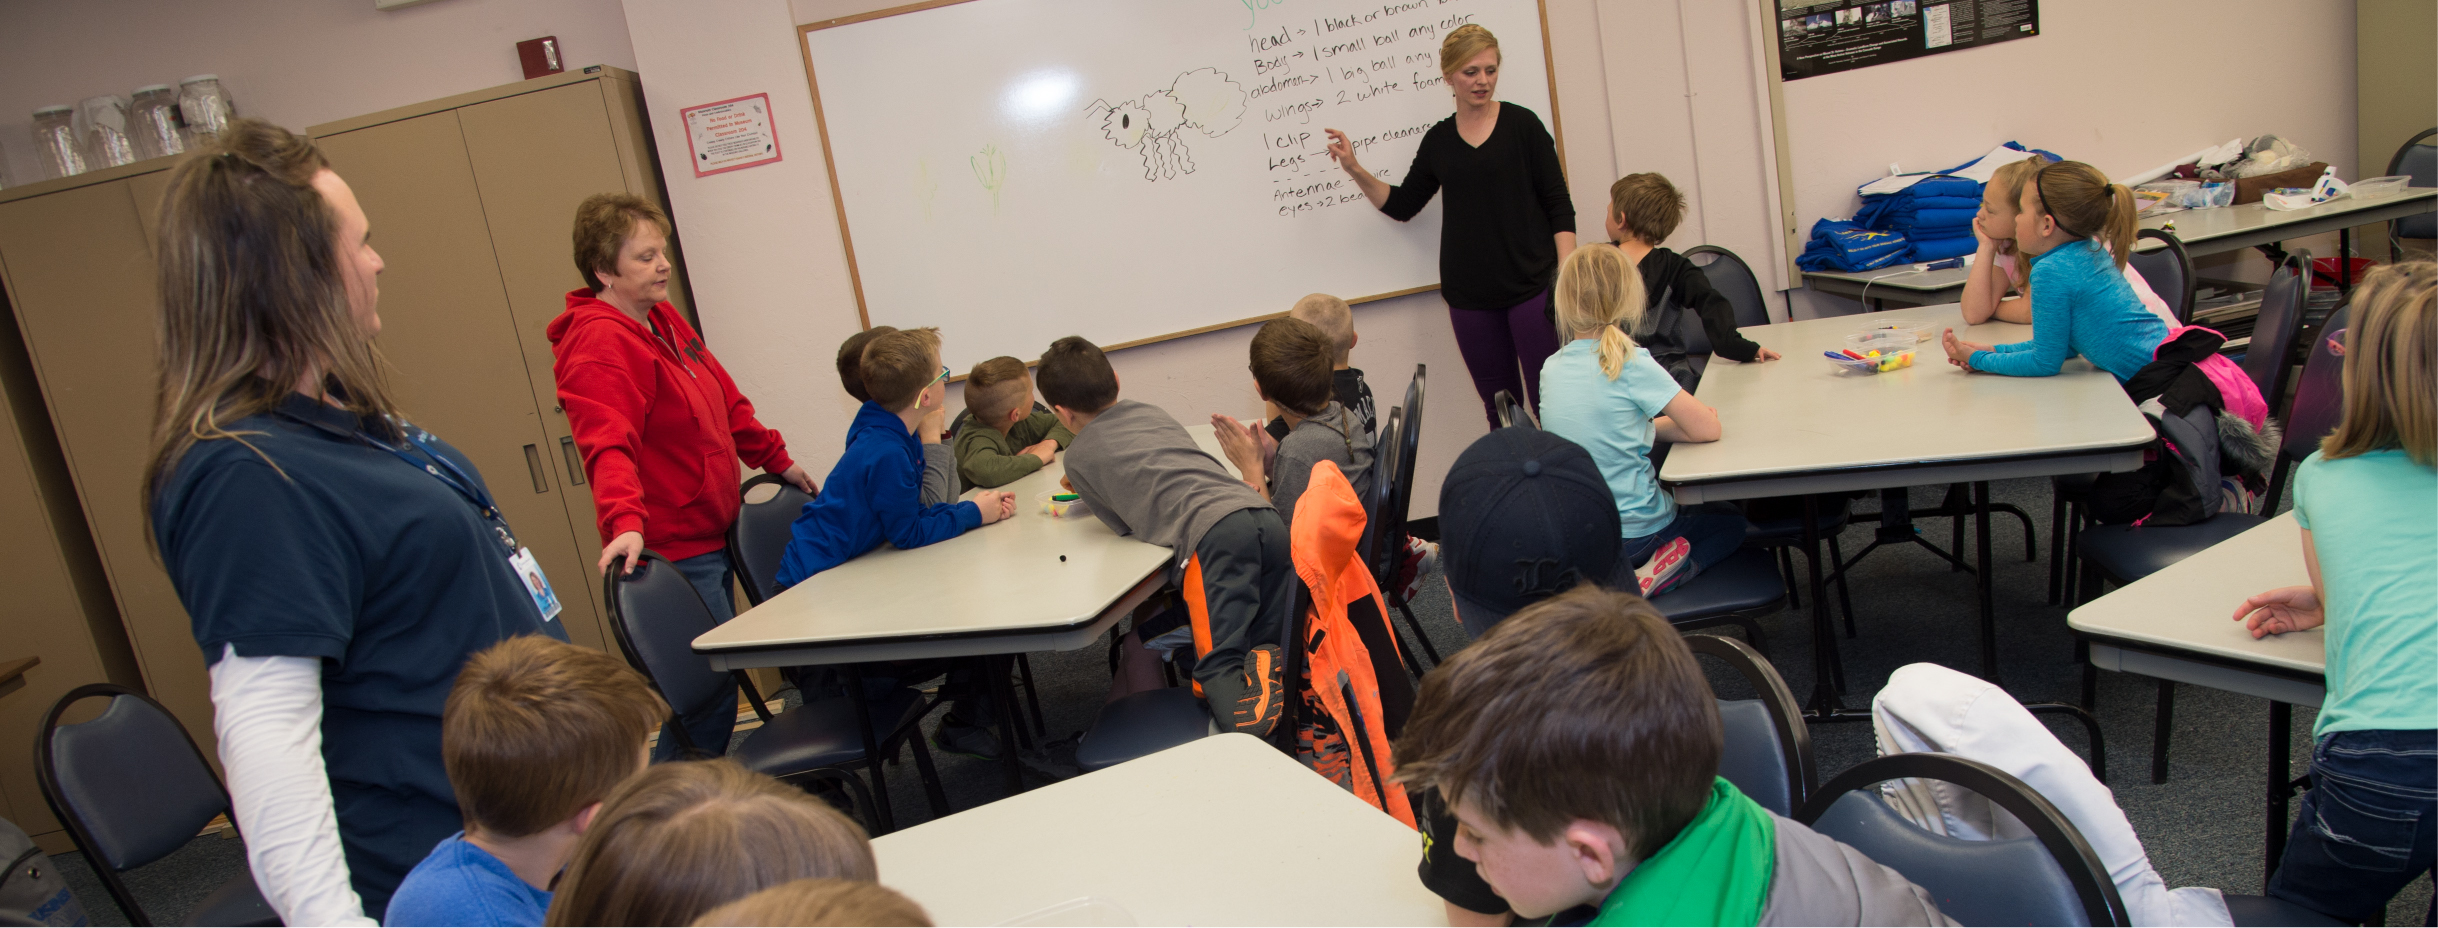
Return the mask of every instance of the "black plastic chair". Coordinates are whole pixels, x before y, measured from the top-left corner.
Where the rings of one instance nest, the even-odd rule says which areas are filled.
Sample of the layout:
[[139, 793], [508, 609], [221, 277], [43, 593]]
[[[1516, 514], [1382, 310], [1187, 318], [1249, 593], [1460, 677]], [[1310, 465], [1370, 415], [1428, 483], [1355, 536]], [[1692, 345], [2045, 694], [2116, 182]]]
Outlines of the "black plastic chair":
[[[740, 488], [742, 504], [727, 536], [726, 557], [750, 605], [759, 605], [780, 591], [776, 578], [787, 546], [792, 539], [792, 523], [813, 498], [775, 474], [759, 474], [745, 481]], [[774, 494], [762, 500], [755, 500], [755, 490], [767, 486], [776, 488]]]
[[2294, 340], [2306, 307], [2310, 282], [2311, 257], [2308, 251], [2296, 250], [2283, 260], [2264, 287], [2262, 303], [2252, 333], [2241, 360], [2242, 368], [2258, 389], [2271, 417], [2281, 417], [2287, 369], [2290, 365]]
[[1718, 246], [1705, 244], [1686, 250], [1682, 256], [1702, 269], [1712, 288], [1726, 298], [1735, 311], [1735, 322], [1738, 327], [1767, 325], [1770, 321], [1762, 289], [1748, 264], [1731, 250]]
[[[2022, 781], [1990, 765], [1947, 754], [1909, 753], [1876, 757], [1842, 773], [1807, 799], [1797, 820], [1893, 869], [1929, 893], [1944, 915], [1963, 925], [2129, 925], [2130, 915], [2104, 864], [2064, 813]], [[1920, 778], [1952, 783], [1985, 797], [2026, 825], [2034, 837], [1986, 841], [1967, 840], [1931, 833], [1903, 817], [1866, 787], [1896, 778]]]
[[[2410, 187], [2438, 187], [2438, 146], [2427, 144], [2433, 135], [2438, 135], [2438, 128], [2422, 130], [2401, 146], [2391, 158], [2386, 174], [2411, 176]], [[2389, 241], [2392, 261], [2402, 262], [2402, 248], [2398, 241], [2403, 238], [2424, 239], [2438, 238], [2438, 212], [2426, 212], [2392, 221], [2389, 226]]]
[[2189, 323], [2194, 300], [2196, 277], [2188, 251], [2178, 237], [2167, 231], [2155, 229], [2141, 229], [2137, 234], [2137, 241], [2147, 239], [2160, 241], [2163, 247], [2147, 252], [2136, 250], [2126, 258], [2153, 291], [2166, 301], [2179, 323]]
[[[1375, 578], [1391, 608], [1401, 614], [1404, 620], [1401, 635], [1409, 635], [1433, 667], [1442, 660], [1413, 613], [1396, 578], [1406, 552], [1401, 542], [1406, 537], [1427, 379], [1426, 366], [1418, 363], [1402, 407], [1390, 457], [1375, 456], [1375, 489], [1386, 484], [1378, 506], [1373, 508], [1372, 550]], [[1417, 664], [1413, 666], [1418, 678], [1424, 670]], [[1385, 438], [1376, 447], [1391, 443]]]
[[1500, 427], [1511, 427], [1519, 425], [1535, 428], [1540, 427], [1536, 416], [1531, 409], [1520, 402], [1510, 390], [1501, 389], [1494, 395], [1493, 404], [1497, 414], [1497, 420]]
[[[1397, 509], [1398, 474], [1403, 460], [1403, 438], [1407, 429], [1403, 407], [1392, 407], [1382, 417], [1375, 449], [1371, 498], [1365, 501], [1368, 519], [1366, 556], [1368, 564], [1385, 597], [1401, 566], [1404, 550], [1398, 540], [1404, 535], [1402, 523], [1392, 526], [1386, 515]], [[1399, 650], [1411, 675], [1418, 680], [1426, 671], [1417, 648], [1401, 643]]]
[[1816, 767], [1810, 738], [1800, 704], [1771, 664], [1754, 649], [1732, 638], [1694, 633], [1683, 638], [1694, 653], [1718, 658], [1740, 674], [1757, 693], [1757, 699], [1717, 700], [1724, 734], [1719, 774], [1764, 807], [1781, 815], [1793, 816], [1816, 785]]
[[1756, 652], [1767, 652], [1765, 638], [1757, 620], [1780, 610], [1786, 602], [1786, 586], [1775, 561], [1763, 550], [1742, 547], [1724, 561], [1649, 600], [1680, 632], [1732, 624], [1742, 630]]
[[[761, 723], [726, 755], [749, 769], [804, 786], [820, 780], [839, 784], [860, 806], [868, 829], [876, 835], [896, 830], [885, 777], [877, 759], [894, 759], [901, 747], [910, 746], [935, 817], [949, 813], [943, 790], [920, 732], [919, 721], [936, 703], [902, 686], [875, 704], [868, 704], [859, 675], [845, 664], [845, 697], [809, 698], [801, 707], [773, 714], [746, 673], [717, 671], [692, 650], [691, 641], [714, 628], [711, 613], [689, 581], [663, 557], [647, 549], [630, 575], [623, 558], [613, 564], [603, 580], [613, 636], [626, 659], [643, 673], [670, 706], [673, 719], [727, 699], [730, 679], [747, 697]], [[682, 724], [666, 726], [690, 757], [705, 753], [704, 746], [691, 744]], [[870, 790], [852, 773], [864, 769], [871, 774]], [[875, 732], [875, 718], [887, 724], [888, 730]]]
[[1212, 734], [1212, 717], [1189, 685], [1169, 687], [1131, 694], [1104, 705], [1092, 727], [1081, 735], [1076, 747], [1076, 766], [1086, 774], [1199, 739]]
[[[135, 926], [157, 923], [122, 880], [122, 873], [156, 862], [185, 846], [216, 816], [227, 814], [234, 828], [236, 818], [224, 785], [183, 727], [155, 700], [125, 687], [104, 683], [81, 686], [64, 695], [45, 716], [36, 750], [36, 777], [47, 804], [91, 863], [112, 899]], [[185, 925], [278, 925], [282, 923], [255, 886], [249, 870], [215, 888], [186, 915]], [[108, 698], [110, 703], [95, 719], [63, 726], [60, 720], [72, 705], [90, 698]]]

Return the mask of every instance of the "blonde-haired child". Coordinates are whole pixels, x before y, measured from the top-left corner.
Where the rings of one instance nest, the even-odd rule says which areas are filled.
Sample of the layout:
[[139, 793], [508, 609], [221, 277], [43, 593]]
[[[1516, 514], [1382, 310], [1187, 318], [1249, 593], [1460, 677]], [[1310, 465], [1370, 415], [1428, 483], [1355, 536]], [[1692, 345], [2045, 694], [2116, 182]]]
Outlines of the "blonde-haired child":
[[[2029, 298], [2029, 264], [2015, 246], [2016, 225], [2023, 188], [2036, 170], [2050, 163], [2045, 157], [2035, 155], [2000, 167], [1986, 185], [1979, 212], [1972, 225], [1979, 244], [1960, 303], [1965, 322], [1974, 326], [1993, 319], [2020, 324], [2032, 324], [2031, 302]], [[2137, 270], [2128, 265], [2121, 271], [2134, 295], [2170, 328], [2180, 325], [2170, 305], [2149, 284]]]
[[1709, 442], [1722, 437], [1717, 412], [1683, 390], [1674, 378], [1626, 334], [1642, 313], [1647, 299], [1634, 263], [1613, 245], [1597, 244], [1579, 248], [1562, 261], [1554, 295], [1559, 334], [1567, 340], [1541, 369], [1543, 428], [1589, 450], [1609, 486], [1619, 511], [1623, 543], [1610, 585], [1654, 596], [1727, 558], [1741, 545], [1747, 522], [1732, 505], [1717, 502], [1681, 510], [1659, 484], [1650, 454], [1654, 441]]
[[2126, 281], [2124, 272], [2136, 232], [2135, 206], [2130, 191], [2088, 164], [2066, 161], [2033, 168], [2023, 186], [2016, 215], [2014, 245], [2033, 265], [2027, 276], [2033, 333], [2031, 340], [1990, 346], [1962, 341], [1947, 329], [1942, 342], [1952, 364], [1962, 369], [2012, 376], [2040, 377], [2056, 375], [2068, 358], [2078, 355], [2123, 382], [2152, 360], [2155, 349], [2167, 336], [2168, 326], [2147, 310]]
[[2310, 584], [2270, 590], [2248, 598], [2234, 614], [2257, 638], [2325, 626], [2327, 691], [2313, 727], [2312, 782], [2267, 893], [2351, 924], [2378, 918], [2398, 891], [2432, 866], [2433, 828], [2438, 818], [2438, 678], [2429, 671], [2438, 654], [2438, 626], [2431, 609], [2438, 600], [2438, 316], [2438, 263], [2414, 262], [2373, 269], [2355, 291], [2342, 368], [2343, 418], [2294, 474], [2293, 507]]

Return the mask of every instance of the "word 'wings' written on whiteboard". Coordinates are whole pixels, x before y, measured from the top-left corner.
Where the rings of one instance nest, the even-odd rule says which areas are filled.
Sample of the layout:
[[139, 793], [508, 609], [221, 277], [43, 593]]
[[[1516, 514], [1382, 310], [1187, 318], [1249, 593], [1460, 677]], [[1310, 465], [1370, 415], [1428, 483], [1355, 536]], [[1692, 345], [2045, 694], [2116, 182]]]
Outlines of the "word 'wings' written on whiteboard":
[[973, 0], [874, 18], [804, 27], [803, 42], [867, 324], [941, 325], [951, 368], [1002, 354], [1032, 358], [1056, 336], [1078, 333], [1104, 345], [1150, 340], [1277, 313], [1315, 290], [1354, 299], [1430, 287], [1438, 280], [1438, 209], [1401, 224], [1379, 214], [1327, 153], [1324, 127], [1345, 130], [1365, 167], [1393, 183], [1404, 174], [1423, 135], [1454, 110], [1437, 65], [1441, 38], [1469, 22], [1498, 33], [1504, 58], [1500, 96], [1552, 124], [1540, 10], [1536, 0], [1400, 0], [1348, 3], [1271, 0]]

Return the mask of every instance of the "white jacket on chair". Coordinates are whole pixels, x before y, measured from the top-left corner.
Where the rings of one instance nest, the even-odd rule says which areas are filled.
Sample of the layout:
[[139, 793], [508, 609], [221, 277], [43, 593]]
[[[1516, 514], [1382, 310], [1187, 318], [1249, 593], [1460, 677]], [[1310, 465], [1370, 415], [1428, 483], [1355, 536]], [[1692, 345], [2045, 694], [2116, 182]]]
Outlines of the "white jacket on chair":
[[[2087, 765], [2001, 687], [1941, 665], [1918, 663], [1899, 668], [1873, 700], [1873, 720], [1880, 754], [1938, 751], [1991, 765], [2019, 779], [2052, 803], [2074, 824], [2108, 870], [2135, 926], [2228, 926], [2233, 923], [2219, 890], [2206, 888], [2167, 889], [2109, 788], [2092, 775]], [[1970, 791], [1942, 782], [1905, 779], [1882, 784], [1882, 795], [1896, 811], [1932, 832], [1972, 840], [2030, 837], [2032, 832], [2012, 815]]]

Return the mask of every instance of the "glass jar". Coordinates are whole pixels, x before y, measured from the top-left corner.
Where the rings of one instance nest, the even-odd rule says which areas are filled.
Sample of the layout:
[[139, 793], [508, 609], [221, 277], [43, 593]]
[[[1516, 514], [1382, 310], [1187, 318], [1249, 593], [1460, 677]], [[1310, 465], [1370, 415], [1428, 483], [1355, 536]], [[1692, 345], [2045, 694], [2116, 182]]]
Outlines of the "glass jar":
[[186, 150], [183, 126], [180, 122], [177, 93], [167, 85], [156, 84], [138, 88], [134, 93], [131, 115], [131, 133], [134, 137], [139, 157], [147, 159], [182, 153]]
[[186, 78], [180, 83], [179, 104], [184, 121], [195, 141], [214, 136], [223, 131], [234, 116], [233, 104], [214, 74], [203, 74]]
[[40, 107], [33, 112], [33, 134], [47, 178], [59, 178], [77, 175], [87, 171], [87, 162], [73, 126], [73, 108], [64, 104]]
[[138, 157], [133, 138], [129, 131], [129, 102], [127, 98], [114, 95], [100, 95], [79, 102], [75, 115], [76, 133], [86, 152], [88, 167], [95, 168], [132, 164]]

